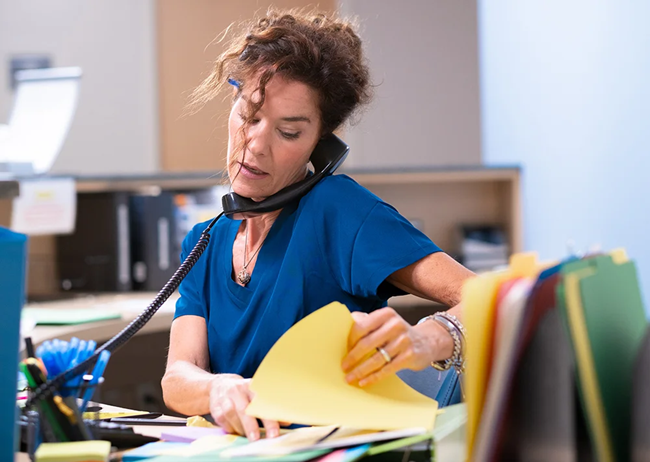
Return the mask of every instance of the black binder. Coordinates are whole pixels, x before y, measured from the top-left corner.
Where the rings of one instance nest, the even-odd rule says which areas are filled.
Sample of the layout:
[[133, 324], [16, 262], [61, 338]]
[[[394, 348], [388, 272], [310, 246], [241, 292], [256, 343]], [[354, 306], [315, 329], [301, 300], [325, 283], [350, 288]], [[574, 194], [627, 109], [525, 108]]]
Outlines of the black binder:
[[129, 216], [129, 195], [125, 192], [80, 194], [78, 198], [75, 230], [72, 235], [57, 236], [58, 267], [62, 290], [78, 290], [86, 292], [98, 292], [127, 291], [132, 289], [130, 247]]
[[132, 275], [133, 288], [137, 290], [154, 291], [159, 291], [172, 275], [180, 263], [174, 247], [174, 235], [175, 229], [173, 195], [167, 192], [163, 192], [158, 195], [133, 195], [130, 199], [130, 216]]

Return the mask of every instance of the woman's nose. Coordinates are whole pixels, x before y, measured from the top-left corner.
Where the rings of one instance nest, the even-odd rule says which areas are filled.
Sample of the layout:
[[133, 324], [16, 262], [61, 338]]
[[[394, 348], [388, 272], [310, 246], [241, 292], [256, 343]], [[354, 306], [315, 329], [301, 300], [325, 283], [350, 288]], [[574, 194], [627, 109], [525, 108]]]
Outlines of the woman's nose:
[[261, 121], [256, 124], [249, 127], [247, 131], [248, 137], [248, 142], [247, 147], [249, 151], [255, 155], [263, 155], [268, 154], [269, 146], [269, 139], [270, 131], [268, 126], [269, 125]]

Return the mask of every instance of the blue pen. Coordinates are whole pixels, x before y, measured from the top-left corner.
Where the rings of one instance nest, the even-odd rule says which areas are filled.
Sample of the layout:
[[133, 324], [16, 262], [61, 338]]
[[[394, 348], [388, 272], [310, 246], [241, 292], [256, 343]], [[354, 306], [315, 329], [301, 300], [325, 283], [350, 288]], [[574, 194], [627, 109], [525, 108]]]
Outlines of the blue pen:
[[[74, 367], [80, 363], [84, 362], [87, 359], [94, 353], [96, 346], [96, 342], [92, 340], [87, 342], [83, 341], [80, 345], [78, 353], [76, 359], [70, 364], [70, 368]], [[81, 374], [70, 380], [70, 387], [77, 390], [77, 396], [79, 396], [81, 389], [81, 383], [83, 378], [83, 374]]]
[[[86, 341], [73, 338], [70, 344], [69, 352], [66, 356], [69, 361], [66, 364], [66, 371], [76, 366], [85, 359], [87, 345]], [[80, 375], [72, 378], [65, 383], [64, 389], [61, 390], [63, 396], [69, 396], [75, 394], [75, 390], [79, 383], [82, 375]], [[73, 341], [76, 339], [76, 342]]]
[[69, 343], [66, 352], [62, 355], [62, 359], [64, 364], [65, 370], [69, 369], [77, 357], [79, 352], [85, 347], [85, 342], [81, 341], [77, 338], [73, 337]]
[[42, 358], [48, 372], [48, 378], [52, 378], [56, 376], [60, 371], [58, 362], [56, 358], [56, 353], [53, 348], [52, 344], [48, 341], [43, 344], [44, 349], [41, 358]]
[[67, 349], [67, 342], [63, 342], [58, 339], [54, 339], [51, 344], [52, 348], [53, 355], [56, 361], [58, 371], [57, 374], [65, 370], [66, 370], [66, 365], [65, 361], [64, 354]]
[[103, 374], [110, 356], [110, 352], [104, 349], [100, 354], [92, 373], [92, 378], [89, 383], [88, 388], [85, 392], [83, 396], [82, 404], [79, 410], [83, 413], [85, 410], [88, 402], [91, 398], [94, 392], [94, 388], [99, 382], [99, 380]]
[[81, 342], [79, 338], [73, 337], [68, 345], [67, 351], [65, 355], [64, 361], [68, 366], [77, 355], [77, 353], [81, 348]]
[[97, 343], [93, 340], [89, 340], [87, 344], [87, 354], [86, 358], [91, 356], [95, 351]]
[[52, 378], [56, 375], [57, 367], [56, 362], [51, 352], [45, 349], [39, 356], [42, 360], [44, 364], [48, 374], [48, 379]]

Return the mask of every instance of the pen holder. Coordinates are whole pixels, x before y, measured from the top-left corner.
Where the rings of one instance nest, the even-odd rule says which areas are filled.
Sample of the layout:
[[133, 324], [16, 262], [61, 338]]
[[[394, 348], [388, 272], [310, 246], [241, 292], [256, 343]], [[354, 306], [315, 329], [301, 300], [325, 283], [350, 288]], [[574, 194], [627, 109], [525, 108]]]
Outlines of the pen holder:
[[[26, 430], [27, 438], [27, 447], [35, 450], [39, 441], [54, 442], [81, 441], [94, 439], [83, 419], [83, 413], [95, 390], [103, 381], [102, 376], [111, 353], [103, 349], [98, 355], [91, 374], [75, 375], [77, 369], [95, 354], [96, 341], [85, 341], [74, 338], [69, 342], [55, 340], [43, 343], [37, 350], [34, 357], [30, 357], [20, 363], [20, 368], [27, 380], [30, 397], [38, 388], [43, 393], [43, 385], [53, 383], [48, 381], [57, 378], [56, 384], [63, 378], [67, 380], [63, 384], [40, 395], [32, 409], [24, 409], [21, 424]], [[33, 410], [38, 414], [37, 426], [34, 422]]]
[[79, 407], [81, 401], [76, 398], [77, 393], [83, 393], [98, 386], [102, 383], [79, 386], [78, 390], [70, 389], [66, 390], [70, 394], [65, 397], [57, 394], [40, 402], [35, 410], [24, 410], [20, 425], [24, 428], [23, 438], [27, 451], [31, 454], [36, 450], [41, 442], [60, 442], [93, 440], [93, 435], [84, 422], [83, 414]]

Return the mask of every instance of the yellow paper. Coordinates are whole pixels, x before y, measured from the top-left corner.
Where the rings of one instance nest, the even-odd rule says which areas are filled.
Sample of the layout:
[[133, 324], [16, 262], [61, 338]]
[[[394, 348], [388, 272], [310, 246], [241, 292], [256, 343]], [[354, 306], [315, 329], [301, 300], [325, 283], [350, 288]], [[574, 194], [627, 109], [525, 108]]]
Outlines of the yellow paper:
[[486, 274], [467, 280], [463, 288], [462, 296], [463, 320], [467, 333], [467, 342], [465, 383], [465, 395], [468, 416], [467, 431], [468, 453], [472, 453], [475, 436], [477, 432], [485, 398], [488, 375], [489, 355], [494, 330], [495, 304], [499, 288], [502, 283], [513, 278], [534, 278], [544, 269], [552, 265], [552, 263], [543, 264], [538, 262], [535, 253], [520, 253], [511, 256], [509, 268], [503, 271]]
[[337, 425], [362, 429], [385, 430], [415, 427], [433, 429], [437, 408], [437, 402], [417, 392], [405, 384], [394, 374], [375, 384], [362, 388], [346, 383], [341, 363], [347, 352], [347, 338], [354, 321], [345, 305], [334, 302], [311, 314], [297, 323], [279, 339], [264, 359], [253, 378], [250, 387], [255, 395], [246, 412], [255, 417], [312, 425]]
[[110, 453], [111, 444], [107, 441], [95, 440], [97, 441], [85, 441], [57, 443], [44, 443], [40, 444], [35, 454], [36, 462], [86, 462], [107, 461]]
[[590, 417], [589, 421], [593, 423], [592, 430], [595, 436], [594, 440], [596, 447], [598, 459], [603, 462], [615, 461], [612, 443], [607, 429], [605, 414], [591, 349], [580, 292], [580, 279], [596, 273], [594, 269], [586, 269], [565, 276], [564, 283], [567, 314], [576, 355], [578, 372], [583, 391], [585, 402], [587, 403], [586, 410]]
[[472, 459], [478, 461], [487, 460], [487, 453], [489, 446], [497, 435], [495, 428], [500, 408], [504, 405], [505, 397], [504, 382], [506, 381], [517, 353], [515, 346], [517, 340], [521, 334], [522, 322], [526, 304], [533, 283], [531, 279], [527, 278], [516, 281], [496, 310], [495, 334], [492, 358], [492, 367], [486, 390], [484, 405], [482, 410], [473, 448]]

